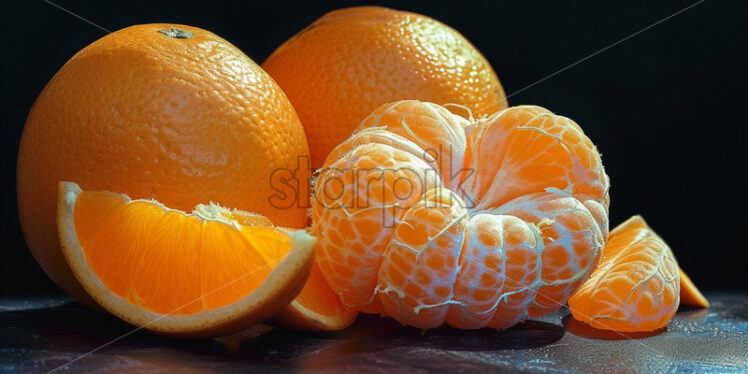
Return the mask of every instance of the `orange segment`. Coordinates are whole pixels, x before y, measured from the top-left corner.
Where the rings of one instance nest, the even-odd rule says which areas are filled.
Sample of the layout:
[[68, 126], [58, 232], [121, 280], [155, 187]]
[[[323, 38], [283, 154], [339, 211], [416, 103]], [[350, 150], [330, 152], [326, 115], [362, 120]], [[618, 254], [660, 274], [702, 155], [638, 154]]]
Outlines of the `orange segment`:
[[597, 150], [575, 122], [565, 117], [555, 115], [543, 108], [532, 106], [516, 106], [495, 114], [468, 131], [469, 140], [473, 145], [472, 169], [482, 171], [476, 174], [475, 181], [468, 180], [465, 184], [473, 186], [470, 190], [472, 197], [479, 201], [475, 208], [482, 209], [499, 206], [510, 200], [526, 194], [552, 190], [570, 194], [582, 201], [597, 200], [608, 193], [608, 182]]
[[410, 153], [385, 145], [374, 145], [366, 144], [355, 148], [329, 167], [323, 168], [315, 187], [315, 197], [312, 209], [316, 217], [323, 217], [314, 224], [312, 231], [321, 241], [317, 256], [317, 261], [332, 289], [338, 294], [345, 305], [374, 313], [380, 312], [380, 308], [370, 307], [375, 302], [374, 293], [377, 283], [377, 276], [383, 255], [396, 221], [404, 214], [405, 210], [416, 203], [425, 190], [437, 182], [435, 174], [430, 176], [424, 172], [431, 169], [424, 161]]
[[377, 290], [384, 309], [390, 316], [407, 325], [423, 328], [433, 328], [443, 324], [453, 298], [453, 288], [458, 272], [458, 261], [464, 236], [467, 214], [458, 197], [447, 190], [439, 188], [427, 192], [425, 197], [402, 217], [386, 250], [379, 272]]
[[[460, 259], [460, 272], [455, 287], [455, 300], [461, 303], [451, 306], [447, 322], [453, 326], [461, 328], [477, 328], [487, 326], [495, 328], [509, 328], [521, 319], [528, 304], [532, 301], [536, 291], [534, 285], [538, 278], [538, 255], [539, 247], [535, 230], [525, 222], [513, 216], [486, 214], [478, 214], [470, 219], [464, 251]], [[472, 278], [471, 269], [482, 269], [481, 278]], [[489, 256], [480, 261], [480, 255], [474, 249], [482, 248]], [[501, 284], [496, 294], [492, 293], [491, 284]], [[474, 287], [478, 281], [482, 287]]]
[[505, 204], [499, 208], [489, 211], [495, 214], [503, 214], [517, 217], [533, 225], [542, 239], [539, 247], [540, 257], [540, 278], [536, 284], [537, 292], [527, 311], [530, 317], [543, 315], [559, 309], [578, 288], [598, 263], [605, 240], [603, 233], [595, 219], [588, 209], [578, 199], [553, 192], [541, 192], [520, 197]]
[[362, 130], [374, 128], [380, 129], [414, 142], [419, 148], [417, 155], [425, 160], [433, 158], [435, 163], [434, 167], [448, 188], [454, 188], [461, 180], [461, 170], [466, 149], [466, 138], [464, 128], [470, 123], [464, 118], [454, 115], [444, 107], [431, 103], [424, 103], [413, 101], [400, 101], [392, 104], [378, 108], [361, 123], [358, 128]]
[[[305, 284], [298, 296], [285, 308], [270, 320], [281, 326], [298, 330], [315, 331], [329, 331], [340, 330], [352, 324], [358, 315], [357, 311], [342, 304], [339, 297], [333, 292], [323, 277], [317, 264], [315, 263]], [[236, 210], [220, 212], [228, 219], [233, 220], [243, 226], [259, 225], [264, 226], [273, 226], [271, 221], [262, 215]]]
[[344, 305], [337, 294], [332, 290], [324, 278], [317, 264], [315, 264], [302, 290], [292, 303], [277, 315], [273, 317], [270, 321], [287, 328], [308, 331], [334, 331], [343, 329], [351, 325], [355, 320], [358, 314], [357, 310]]
[[465, 130], [471, 156], [469, 167], [480, 166], [481, 172], [468, 178], [463, 182], [467, 194], [473, 202], [484, 197], [491, 187], [502, 166], [502, 160], [506, 151], [509, 137], [514, 133], [516, 128], [522, 124], [526, 123], [536, 116], [551, 113], [542, 107], [528, 106], [519, 111], [515, 106], [513, 110], [505, 110], [492, 115], [485, 120], [477, 122]]
[[514, 217], [504, 222], [503, 237], [504, 245], [502, 249], [506, 258], [505, 265], [505, 272], [504, 287], [494, 314], [488, 324], [488, 327], [504, 329], [512, 326], [525, 317], [526, 308], [533, 300], [537, 291], [536, 282], [539, 275], [538, 266], [540, 262], [538, 257], [539, 247], [537, 233], [525, 222]]
[[698, 289], [687, 274], [679, 267], [680, 283], [680, 304], [704, 308], [708, 308], [710, 305], [708, 301]]
[[90, 295], [107, 310], [131, 323], [160, 333], [195, 336], [213, 336], [232, 332], [270, 317], [288, 304], [301, 289], [312, 265], [315, 239], [302, 231], [289, 231], [268, 226], [266, 220], [249, 213], [228, 210], [214, 204], [197, 206], [191, 214], [168, 208], [153, 200], [133, 200], [122, 194], [82, 191], [76, 183], [61, 182], [59, 186], [58, 225], [64, 255], [76, 277]]
[[676, 312], [679, 304], [680, 283], [677, 263], [670, 249], [664, 241], [651, 230], [641, 216], [634, 216], [611, 231], [609, 240], [604, 249], [600, 264], [575, 295], [570, 298], [568, 304], [574, 318], [584, 322], [595, 328], [627, 332], [651, 331], [664, 327]]
[[500, 301], [505, 281], [505, 267], [504, 234], [505, 222], [514, 217], [500, 217], [488, 214], [479, 214], [470, 219], [467, 224], [464, 242], [459, 259], [460, 269], [454, 287], [454, 301], [457, 303], [451, 306], [446, 321], [449, 325], [459, 328], [468, 328], [487, 325], [493, 316], [492, 312]]

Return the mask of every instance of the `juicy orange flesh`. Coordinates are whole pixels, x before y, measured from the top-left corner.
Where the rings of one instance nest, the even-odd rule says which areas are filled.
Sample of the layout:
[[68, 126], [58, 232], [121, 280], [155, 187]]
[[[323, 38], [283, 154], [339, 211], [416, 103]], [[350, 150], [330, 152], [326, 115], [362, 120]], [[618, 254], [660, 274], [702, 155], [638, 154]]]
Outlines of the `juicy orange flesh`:
[[677, 264], [671, 250], [663, 240], [652, 231], [641, 217], [635, 216], [612, 230], [598, 267], [575, 295], [568, 300], [570, 310], [575, 319], [587, 323], [594, 328], [626, 332], [651, 331], [664, 327], [676, 312], [679, 302], [680, 283]]
[[248, 295], [260, 285], [274, 267], [290, 250], [292, 243], [288, 235], [269, 227], [255, 226], [247, 227], [207, 220], [166, 208], [154, 202], [141, 200], [129, 201], [123, 196], [102, 192], [83, 192], [78, 196], [74, 214], [76, 235], [91, 269], [111, 292], [142, 308], [156, 313], [178, 315], [190, 315], [206, 309], [214, 309], [228, 305]]
[[325, 280], [318, 266], [315, 264], [312, 269], [309, 277], [306, 282], [304, 287], [295, 300], [304, 307], [322, 315], [330, 317], [338, 316], [347, 309], [342, 303], [337, 295], [332, 290]]

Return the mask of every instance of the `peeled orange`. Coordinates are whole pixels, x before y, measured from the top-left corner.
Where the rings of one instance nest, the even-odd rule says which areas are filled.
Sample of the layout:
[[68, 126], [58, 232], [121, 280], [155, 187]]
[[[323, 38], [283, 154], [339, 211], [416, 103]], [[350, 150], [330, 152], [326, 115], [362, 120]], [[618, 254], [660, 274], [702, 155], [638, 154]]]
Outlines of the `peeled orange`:
[[133, 200], [125, 195], [108, 192], [82, 191], [76, 183], [62, 181], [59, 185], [58, 224], [62, 252], [76, 278], [92, 298], [107, 310], [134, 325], [163, 334], [194, 337], [204, 337], [228, 334], [271, 317], [285, 307], [301, 290], [313, 264], [316, 239], [305, 232], [272, 227], [266, 218], [250, 213], [223, 208], [214, 204], [198, 206], [190, 213], [168, 208], [154, 200]]
[[313, 232], [320, 240], [316, 259], [325, 278], [347, 306], [369, 313], [383, 313], [414, 327], [431, 328], [445, 323], [460, 328], [507, 328], [526, 318], [557, 310], [595, 268], [608, 233], [609, 182], [596, 148], [574, 121], [536, 106], [511, 107], [482, 119], [462, 118], [437, 104], [408, 100], [383, 105], [366, 117], [355, 134], [331, 151], [316, 181], [312, 206]]

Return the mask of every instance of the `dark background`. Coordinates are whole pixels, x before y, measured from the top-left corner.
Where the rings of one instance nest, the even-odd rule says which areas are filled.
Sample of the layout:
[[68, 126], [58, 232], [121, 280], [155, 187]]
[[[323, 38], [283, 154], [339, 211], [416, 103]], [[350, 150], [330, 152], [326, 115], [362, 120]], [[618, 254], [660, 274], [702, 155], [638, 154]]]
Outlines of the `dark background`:
[[[526, 90], [516, 92], [696, 2], [686, 1], [567, 2], [563, 1], [439, 2], [366, 2], [429, 15], [459, 30], [488, 58], [505, 87], [511, 105], [536, 104], [576, 120], [597, 146], [611, 180], [611, 228], [634, 214], [641, 214], [671, 246], [681, 265], [703, 290], [746, 289], [745, 171], [746, 79], [746, 9], [742, 2], [708, 0]], [[104, 31], [48, 3], [36, 1], [3, 1], [2, 114], [2, 243], [0, 262], [2, 294], [56, 293], [61, 291], [47, 278], [28, 252], [18, 223], [15, 186], [15, 162], [24, 122], [33, 101], [56, 71], [78, 50], [104, 35]], [[302, 2], [266, 1], [253, 4], [238, 1], [137, 3], [130, 1], [52, 1], [112, 32], [132, 24], [158, 22], [183, 23], [211, 30], [239, 47], [260, 64], [278, 45], [327, 11], [359, 3], [337, 1]]]

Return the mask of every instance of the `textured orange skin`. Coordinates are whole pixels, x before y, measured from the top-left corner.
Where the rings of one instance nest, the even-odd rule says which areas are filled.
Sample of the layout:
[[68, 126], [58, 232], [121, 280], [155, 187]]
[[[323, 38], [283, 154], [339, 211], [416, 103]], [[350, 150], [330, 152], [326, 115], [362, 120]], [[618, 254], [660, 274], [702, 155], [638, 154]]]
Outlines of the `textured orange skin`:
[[[17, 180], [20, 221], [29, 247], [36, 260], [53, 280], [76, 299], [92, 303], [67, 266], [58, 247], [55, 219], [57, 184], [59, 180], [74, 180], [85, 190], [119, 191], [135, 198], [154, 198], [173, 208], [189, 210], [198, 203], [210, 201], [265, 215], [278, 226], [301, 227], [308, 225], [305, 213], [298, 203], [287, 209], [275, 208], [268, 199], [278, 192], [270, 187], [271, 172], [280, 168], [296, 169], [298, 156], [308, 155], [308, 147], [299, 119], [284, 93], [264, 71], [233, 45], [210, 32], [194, 27], [169, 24], [149, 24], [128, 27], [100, 39], [80, 51], [67, 62], [45, 87], [30, 112], [20, 145]], [[191, 39], [172, 38], [158, 32], [173, 27], [193, 32]], [[308, 193], [303, 192], [298, 194], [304, 203]]]
[[404, 99], [414, 99], [441, 104], [459, 104], [469, 108], [476, 117], [486, 116], [507, 107], [505, 93], [491, 66], [475, 47], [455, 30], [431, 18], [418, 14], [377, 7], [355, 7], [330, 12], [314, 22], [280, 46], [262, 65], [283, 89], [295, 107], [304, 126], [309, 142], [313, 168], [321, 167], [330, 150], [349, 137], [362, 120], [381, 104]]

